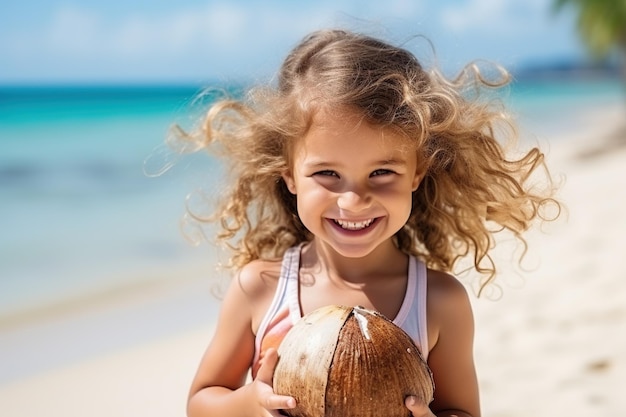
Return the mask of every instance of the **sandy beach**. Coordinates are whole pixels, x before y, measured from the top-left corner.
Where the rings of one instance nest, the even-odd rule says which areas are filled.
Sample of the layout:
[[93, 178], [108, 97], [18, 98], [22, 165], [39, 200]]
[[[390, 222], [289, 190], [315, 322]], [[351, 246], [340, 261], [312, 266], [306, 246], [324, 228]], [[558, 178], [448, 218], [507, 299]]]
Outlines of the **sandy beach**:
[[[498, 299], [473, 299], [476, 319], [476, 355], [484, 417], [620, 416], [625, 414], [626, 352], [626, 266], [623, 262], [626, 225], [624, 177], [626, 158], [625, 108], [618, 106], [590, 116], [585, 122], [587, 127], [560, 138], [539, 137], [540, 143], [551, 143], [546, 155], [555, 178], [565, 177], [560, 196], [568, 209], [558, 222], [528, 235], [531, 251], [528, 256], [528, 271], [503, 274], [498, 281], [503, 293]], [[211, 336], [220, 302], [211, 294], [210, 265], [201, 264], [159, 273], [180, 275], [181, 281], [162, 280], [98, 296], [86, 300], [0, 320], [0, 415], [9, 417], [58, 416], [69, 417], [184, 416], [187, 390], [200, 356]], [[506, 257], [506, 247], [497, 252]]]

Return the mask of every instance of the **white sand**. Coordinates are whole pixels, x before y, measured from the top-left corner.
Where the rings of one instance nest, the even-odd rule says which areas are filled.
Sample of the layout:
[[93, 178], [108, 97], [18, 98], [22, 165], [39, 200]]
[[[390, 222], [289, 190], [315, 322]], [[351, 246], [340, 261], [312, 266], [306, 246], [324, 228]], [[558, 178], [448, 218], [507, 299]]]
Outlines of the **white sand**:
[[[545, 233], [533, 232], [529, 237], [531, 248], [528, 262], [536, 267], [522, 276], [503, 281], [503, 297], [496, 302], [480, 299], [474, 303], [477, 324], [476, 353], [485, 416], [611, 416], [626, 415], [626, 286], [625, 239], [626, 233], [626, 189], [624, 185], [626, 170], [626, 131], [622, 139], [623, 147], [583, 161], [572, 157], [586, 147], [562, 148], [562, 144], [553, 147], [552, 154], [562, 153], [554, 162], [554, 171], [566, 173], [567, 179], [561, 194], [569, 212], [556, 224], [547, 228]], [[598, 131], [603, 132], [602, 124], [598, 124]]]
[[[483, 415], [492, 417], [619, 416], [626, 414], [626, 272], [624, 240], [626, 236], [626, 197], [625, 185], [626, 137], [622, 137], [623, 146], [586, 159], [577, 159], [576, 154], [591, 147], [584, 143], [593, 138], [595, 148], [626, 112], [621, 107], [594, 118], [589, 130], [555, 142], [549, 152], [553, 173], [568, 176], [561, 195], [568, 208], [568, 215], [542, 233], [534, 232], [529, 235], [531, 250], [527, 264], [534, 268], [520, 276], [510, 273], [500, 279], [504, 295], [498, 300], [474, 299], [477, 326], [476, 356], [482, 395]], [[17, 376], [0, 383], [0, 416], [29, 417], [41, 415], [71, 417], [128, 416], [173, 417], [185, 415], [185, 396], [198, 360], [210, 337], [215, 316], [215, 302], [197, 281], [185, 281], [179, 289], [165, 288], [152, 292], [152, 301], [141, 295], [113, 298], [104, 306], [79, 306], [11, 325], [0, 326], [0, 344], [8, 341], [14, 344], [15, 357], [38, 349], [41, 355], [49, 354], [47, 346], [77, 343], [82, 338], [92, 338], [83, 326], [94, 317], [121, 325], [134, 319], [146, 325], [174, 316], [180, 323], [180, 331], [152, 332], [151, 337], [128, 346], [117, 344], [104, 351], [93, 349], [63, 361], [49, 362], [44, 369], [31, 368], [27, 375]], [[193, 320], [171, 313], [177, 308], [197, 314]], [[63, 333], [64, 340], [55, 342], [56, 330], [68, 327], [77, 331]], [[7, 369], [14, 358], [0, 357], [3, 369]], [[115, 331], [102, 326], [110, 337], [116, 337]], [[76, 324], [77, 317], [83, 317], [83, 325]]]

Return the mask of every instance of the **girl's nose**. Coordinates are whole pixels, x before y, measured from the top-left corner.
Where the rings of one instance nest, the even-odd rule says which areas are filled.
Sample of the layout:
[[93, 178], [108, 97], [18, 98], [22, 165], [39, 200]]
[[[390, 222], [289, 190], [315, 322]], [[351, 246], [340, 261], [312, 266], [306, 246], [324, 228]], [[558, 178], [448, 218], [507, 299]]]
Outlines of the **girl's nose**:
[[371, 204], [371, 198], [365, 190], [354, 191], [356, 190], [347, 190], [339, 194], [337, 201], [338, 207], [342, 210], [353, 212], [361, 211], [361, 210], [369, 208]]

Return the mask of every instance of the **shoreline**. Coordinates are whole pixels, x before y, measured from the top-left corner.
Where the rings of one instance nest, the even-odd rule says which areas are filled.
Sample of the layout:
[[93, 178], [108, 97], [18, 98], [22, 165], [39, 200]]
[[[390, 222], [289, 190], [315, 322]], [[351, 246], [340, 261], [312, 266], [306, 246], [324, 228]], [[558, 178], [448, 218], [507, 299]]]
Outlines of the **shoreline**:
[[13, 308], [0, 314], [0, 332], [16, 326], [27, 325], [43, 318], [70, 315], [86, 310], [104, 308], [129, 302], [140, 302], [145, 299], [164, 296], [169, 289], [185, 286], [198, 281], [204, 281], [208, 286], [211, 280], [217, 278], [210, 278], [212, 262], [190, 258], [190, 263], [186, 265], [180, 261], [161, 271], [134, 268], [132, 272], [127, 272], [118, 275], [129, 278], [127, 282], [122, 279], [116, 280], [116, 284], [108, 286], [101, 286], [38, 303], [30, 303], [20, 308]]
[[[560, 195], [567, 209], [562, 218], [544, 230], [529, 233], [531, 270], [498, 281], [504, 292], [497, 301], [471, 296], [476, 318], [476, 357], [484, 414], [496, 417], [618, 415], [626, 408], [626, 400], [620, 391], [626, 372], [626, 308], [624, 304], [626, 268], [620, 262], [626, 219], [621, 209], [626, 203], [626, 193], [620, 183], [626, 158], [626, 135], [616, 140], [619, 146], [605, 145], [601, 138], [623, 125], [623, 106], [590, 111], [585, 122], [587, 128], [550, 137], [536, 131], [532, 138], [545, 148], [548, 164], [557, 182], [562, 174], [566, 177]], [[177, 280], [162, 279], [131, 285], [108, 292], [0, 319], [0, 414], [15, 417], [49, 414], [67, 416], [183, 416], [186, 393], [197, 364], [213, 332], [219, 301], [210, 291], [221, 280], [212, 277], [210, 260], [204, 260], [199, 265], [173, 265], [171, 270], [157, 271], [162, 277], [177, 276]], [[602, 152], [580, 158], [581, 154], [602, 145]]]
[[201, 263], [194, 266], [172, 269], [171, 273], [180, 278], [172, 279], [165, 278], [169, 271], [162, 271], [161, 277], [112, 288], [104, 292], [93, 293], [5, 316], [0, 319], [0, 357], [2, 361], [0, 376], [0, 398], [4, 386], [79, 363], [154, 342], [193, 330], [211, 327], [218, 313], [219, 303], [215, 288], [220, 282], [219, 277], [210, 277], [205, 264]]

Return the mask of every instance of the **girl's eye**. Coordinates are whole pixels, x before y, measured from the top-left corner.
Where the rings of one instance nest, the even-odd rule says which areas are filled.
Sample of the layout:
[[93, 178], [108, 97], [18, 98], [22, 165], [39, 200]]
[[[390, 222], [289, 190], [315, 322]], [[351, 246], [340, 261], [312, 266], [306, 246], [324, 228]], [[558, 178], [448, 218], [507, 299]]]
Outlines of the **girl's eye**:
[[335, 171], [329, 170], [321, 170], [323, 171], [318, 171], [313, 174], [313, 175], [328, 176], [333, 176], [338, 177], [338, 175]]
[[370, 176], [375, 177], [373, 176], [378, 176], [394, 174], [394, 172], [390, 170], [386, 169], [377, 169], [370, 174]]

